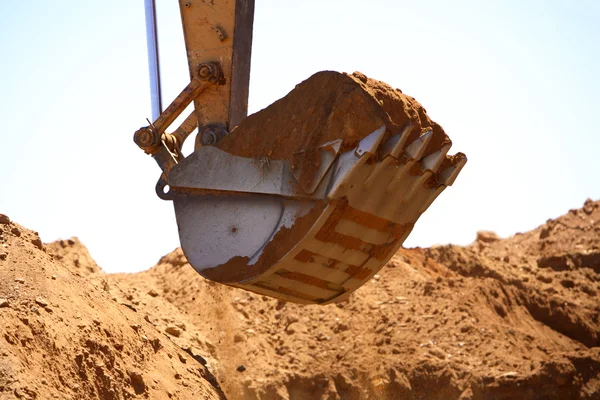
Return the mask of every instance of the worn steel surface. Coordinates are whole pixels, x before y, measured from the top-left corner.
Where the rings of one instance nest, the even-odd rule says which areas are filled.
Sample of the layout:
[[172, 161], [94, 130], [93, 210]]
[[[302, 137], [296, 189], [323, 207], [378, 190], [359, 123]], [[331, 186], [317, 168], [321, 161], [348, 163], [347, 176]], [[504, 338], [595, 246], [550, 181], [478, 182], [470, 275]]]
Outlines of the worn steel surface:
[[[318, 183], [314, 194], [307, 193], [294, 177], [289, 163], [281, 161], [271, 162], [268, 170], [261, 173], [254, 160], [237, 157], [213, 148], [206, 148], [191, 164], [198, 170], [196, 175], [178, 174], [179, 165], [170, 172], [169, 181], [176, 193], [174, 200], [182, 248], [193, 267], [202, 274], [214, 280], [288, 301], [321, 304], [344, 299], [378, 272], [400, 247], [411, 231], [418, 218], [447, 186], [451, 185], [466, 162], [466, 157], [459, 158], [440, 171], [450, 145], [430, 149], [431, 131], [407, 144], [409, 128], [382, 143], [386, 128], [378, 129], [361, 141], [356, 149], [337, 155], [326, 173]], [[283, 228], [292, 229], [282, 240], [295, 240], [280, 258], [264, 265], [260, 259]], [[326, 205], [301, 238], [295, 238], [291, 232], [298, 228], [295, 223], [320, 203]], [[244, 264], [237, 270], [221, 266], [234, 258], [245, 258]], [[250, 270], [255, 264], [261, 268]]]
[[161, 92], [160, 69], [157, 30], [156, 11], [155, 0], [145, 0], [145, 11], [146, 29], [149, 71], [151, 99], [151, 111], [153, 120], [157, 119], [162, 112], [162, 99]]
[[[466, 162], [466, 158], [461, 158], [443, 171], [438, 170], [448, 150], [444, 146], [423, 159], [431, 134], [425, 134], [405, 147], [401, 135], [394, 137], [382, 146], [378, 146], [381, 133], [375, 132], [372, 136], [364, 139], [355, 151], [342, 154], [334, 170], [330, 190], [327, 195], [328, 205], [302, 240], [276, 264], [259, 276], [234, 285], [243, 288], [289, 301], [304, 303], [326, 303], [343, 300], [378, 272], [400, 247], [411, 231], [418, 218], [447, 186], [451, 185]], [[434, 174], [438, 177], [434, 184], [429, 180]], [[419, 166], [418, 173], [413, 173], [415, 165]], [[367, 163], [374, 158], [380, 161]]]
[[195, 100], [195, 111], [200, 126], [221, 123], [230, 131], [247, 115], [247, 108], [254, 9], [254, 0], [179, 0], [184, 36], [191, 78], [193, 79], [200, 64], [206, 62], [218, 62], [223, 72], [223, 79], [214, 87]]

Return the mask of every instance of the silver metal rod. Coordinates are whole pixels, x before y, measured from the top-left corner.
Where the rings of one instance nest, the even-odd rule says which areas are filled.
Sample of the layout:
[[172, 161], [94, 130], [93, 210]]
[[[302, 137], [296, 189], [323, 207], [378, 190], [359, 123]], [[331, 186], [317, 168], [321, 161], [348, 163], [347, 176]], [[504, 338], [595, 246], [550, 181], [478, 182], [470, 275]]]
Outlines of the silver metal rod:
[[146, 28], [148, 55], [148, 60], [150, 83], [151, 101], [152, 121], [156, 120], [162, 112], [162, 102], [160, 76], [159, 55], [157, 29], [155, 0], [145, 0], [145, 10]]

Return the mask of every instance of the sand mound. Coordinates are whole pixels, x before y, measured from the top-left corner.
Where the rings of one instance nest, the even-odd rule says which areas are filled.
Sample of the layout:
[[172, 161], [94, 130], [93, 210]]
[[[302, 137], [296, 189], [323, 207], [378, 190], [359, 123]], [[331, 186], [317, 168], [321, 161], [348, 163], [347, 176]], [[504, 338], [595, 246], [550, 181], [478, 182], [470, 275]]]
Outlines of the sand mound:
[[[76, 275], [72, 271], [80, 272], [84, 275], [98, 268], [82, 245], [75, 240], [44, 246], [37, 234], [9, 221], [6, 216], [0, 214], [0, 399], [120, 399], [143, 398], [161, 399], [222, 398], [220, 390], [211, 383], [214, 379], [204, 366], [158, 331], [130, 307], [112, 300], [101, 278], [96, 286], [89, 280]], [[57, 257], [67, 263], [60, 262], [49, 254], [48, 247], [59, 249]]]
[[[151, 301], [148, 292], [153, 291], [170, 306], [165, 313], [157, 302], [147, 311], [161, 330], [170, 320], [185, 319], [186, 331], [193, 332], [186, 346], [191, 346], [194, 335], [202, 336], [215, 347], [212, 356], [220, 361], [211, 367], [229, 398], [305, 399], [389, 398], [414, 399], [600, 399], [599, 308], [597, 294], [600, 289], [599, 237], [600, 225], [600, 203], [587, 201], [583, 209], [573, 211], [530, 232], [502, 240], [491, 232], [481, 232], [474, 244], [466, 247], [442, 246], [430, 249], [401, 250], [371, 282], [351, 296], [348, 302], [325, 306], [299, 306], [212, 283], [203, 279], [189, 267], [180, 249], [167, 255], [151, 270], [137, 274], [106, 277], [126, 290], [121, 293], [113, 292], [117, 297], [134, 299], [142, 306]], [[173, 315], [174, 308], [180, 311], [181, 317]]]
[[68, 265], [69, 269], [83, 276], [87, 276], [96, 273], [102, 273], [101, 269], [92, 258], [87, 248], [81, 243], [77, 237], [73, 237], [66, 240], [60, 240], [47, 244], [46, 247], [56, 260], [58, 260]]
[[[345, 302], [327, 306], [298, 306], [206, 281], [192, 269], [179, 249], [163, 257], [155, 268], [136, 274], [93, 274], [86, 278], [74, 276], [66, 269], [79, 270], [73, 263], [59, 263], [48, 256], [36, 235], [15, 225], [3, 225], [0, 271], [0, 319], [0, 397], [41, 398], [70, 398], [121, 398], [144, 395], [151, 398], [217, 396], [219, 392], [206, 382], [212, 372], [229, 399], [600, 399], [600, 202], [587, 201], [582, 209], [574, 210], [530, 232], [503, 239], [491, 232], [480, 232], [472, 245], [401, 250], [378, 275]], [[9, 232], [15, 227], [21, 231], [21, 237]], [[77, 252], [84, 247], [66, 246]], [[74, 259], [65, 253], [62, 259]]]

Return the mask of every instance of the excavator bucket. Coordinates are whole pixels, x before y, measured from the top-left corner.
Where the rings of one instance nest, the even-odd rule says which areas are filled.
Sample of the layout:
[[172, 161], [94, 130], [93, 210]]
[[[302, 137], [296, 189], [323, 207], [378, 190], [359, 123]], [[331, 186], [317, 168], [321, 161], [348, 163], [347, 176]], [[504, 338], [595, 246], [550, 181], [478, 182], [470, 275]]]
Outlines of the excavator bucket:
[[[173, 201], [182, 249], [194, 269], [208, 279], [288, 301], [309, 304], [324, 304], [343, 300], [377, 273], [402, 245], [419, 217], [445, 188], [451, 185], [466, 162], [464, 154], [447, 156], [451, 143], [437, 124], [432, 123], [421, 108], [398, 107], [391, 99], [382, 100], [370, 92], [364, 76], [351, 77], [331, 72], [318, 74], [297, 87], [292, 93], [259, 114], [268, 116], [240, 118], [240, 109], [245, 107], [234, 87], [236, 79], [244, 81], [247, 97], [247, 79], [229, 63], [208, 62], [189, 46], [207, 46], [207, 40], [192, 42], [185, 21], [200, 20], [194, 12], [219, 17], [219, 11], [203, 2], [184, 2], [182, 8], [186, 45], [199, 61], [190, 60], [193, 81], [152, 124], [136, 132], [134, 139], [139, 146], [154, 157], [163, 171], [156, 188], [159, 197]], [[173, 134], [164, 131], [192, 101], [196, 109]], [[197, 126], [199, 131], [194, 152], [185, 158], [181, 153], [181, 144]], [[292, 94], [303, 90], [310, 95], [313, 106], [307, 107]], [[248, 1], [239, 2], [244, 4], [244, 10], [229, 10], [229, 15], [246, 14], [244, 29], [248, 26]], [[229, 48], [219, 50], [221, 57], [234, 54], [235, 47], [232, 43]], [[236, 111], [228, 114], [223, 106], [237, 101]], [[215, 99], [220, 99], [214, 119], [209, 116]], [[218, 25], [221, 36], [227, 36], [222, 24]], [[328, 106], [318, 108], [321, 100]], [[289, 129], [279, 128], [289, 122]], [[230, 85], [224, 92], [224, 82]]]
[[407, 130], [382, 141], [385, 131], [383, 127], [366, 136], [355, 149], [340, 154], [336, 150], [340, 143], [331, 143], [321, 151], [320, 176], [312, 194], [301, 191], [288, 161], [271, 161], [266, 168], [255, 160], [231, 155], [213, 147], [203, 147], [172, 170], [169, 179], [171, 187], [201, 188], [205, 193], [175, 195], [173, 198], [182, 248], [191, 265], [202, 275], [212, 280], [297, 303], [326, 303], [344, 299], [378, 272], [400, 247], [411, 231], [417, 219], [446, 187], [452, 184], [467, 160], [462, 155], [453, 159], [446, 158], [449, 145], [435, 149], [427, 148], [433, 132], [428, 131], [411, 142], [407, 141]]

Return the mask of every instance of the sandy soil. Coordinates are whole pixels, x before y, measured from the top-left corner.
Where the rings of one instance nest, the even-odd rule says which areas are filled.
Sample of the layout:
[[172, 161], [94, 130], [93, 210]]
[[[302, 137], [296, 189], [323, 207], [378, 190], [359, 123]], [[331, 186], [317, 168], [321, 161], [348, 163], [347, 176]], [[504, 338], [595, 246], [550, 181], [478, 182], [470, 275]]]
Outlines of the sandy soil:
[[[13, 223], [2, 224], [0, 259], [0, 398], [178, 398], [219, 397], [219, 391], [211, 383], [213, 373], [228, 399], [238, 399], [600, 399], [600, 203], [588, 200], [581, 209], [574, 210], [529, 232], [502, 239], [491, 232], [479, 232], [474, 243], [468, 246], [442, 246], [401, 250], [378, 275], [345, 302], [327, 306], [302, 306], [278, 301], [207, 281], [194, 272], [179, 249], [167, 255], [151, 270], [133, 274], [82, 273], [82, 260], [87, 259], [84, 245], [43, 245], [35, 234]], [[47, 253], [57, 246], [64, 252], [54, 258]]]
[[480, 232], [472, 245], [401, 250], [372, 281], [352, 295], [348, 302], [323, 307], [289, 304], [206, 281], [191, 269], [180, 250], [167, 255], [151, 270], [137, 274], [106, 275], [111, 294], [121, 302], [128, 301], [160, 331], [170, 332], [178, 345], [204, 357], [229, 398], [306, 399], [370, 398], [405, 399], [600, 399], [600, 331], [598, 294], [600, 287], [600, 203], [588, 201], [582, 209], [573, 211], [530, 232], [503, 239], [490, 232]]
[[[0, 399], [119, 399], [142, 398], [160, 399], [223, 398], [223, 394], [211, 374], [205, 367], [145, 320], [130, 306], [111, 298], [107, 281], [84, 247], [75, 238], [44, 246], [36, 233], [9, 221], [8, 217], [0, 214]], [[56, 256], [52, 254], [52, 248], [57, 250]]]

